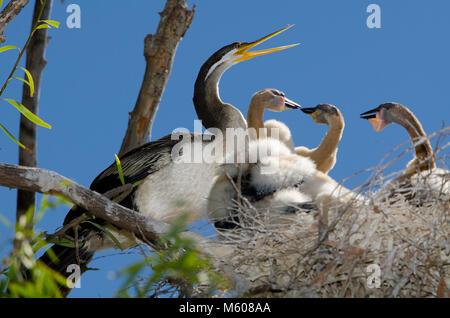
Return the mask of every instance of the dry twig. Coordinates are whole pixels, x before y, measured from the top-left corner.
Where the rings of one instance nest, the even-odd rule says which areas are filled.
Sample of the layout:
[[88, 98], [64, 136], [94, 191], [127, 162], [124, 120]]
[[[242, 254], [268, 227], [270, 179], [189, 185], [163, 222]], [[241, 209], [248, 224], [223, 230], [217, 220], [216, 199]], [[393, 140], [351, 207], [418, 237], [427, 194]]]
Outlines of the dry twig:
[[29, 0], [11, 0], [5, 7], [0, 14], [0, 44], [4, 42], [5, 42], [6, 39], [3, 33], [8, 24], [19, 14], [24, 7], [28, 4]]

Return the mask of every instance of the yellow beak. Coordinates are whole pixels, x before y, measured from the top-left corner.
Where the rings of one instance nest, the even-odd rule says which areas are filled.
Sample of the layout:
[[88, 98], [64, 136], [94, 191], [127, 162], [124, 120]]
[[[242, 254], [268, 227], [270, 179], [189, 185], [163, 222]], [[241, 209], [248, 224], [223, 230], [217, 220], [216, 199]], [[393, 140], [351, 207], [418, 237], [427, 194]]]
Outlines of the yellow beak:
[[257, 56], [263, 55], [283, 50], [301, 44], [299, 43], [274, 48], [255, 51], [249, 52], [247, 51], [259, 44], [264, 42], [273, 37], [279, 34], [292, 27], [294, 25], [290, 25], [286, 27], [270, 34], [260, 39], [253, 42], [247, 43], [243, 43], [234, 54], [237, 58], [234, 62], [239, 62], [247, 60]]

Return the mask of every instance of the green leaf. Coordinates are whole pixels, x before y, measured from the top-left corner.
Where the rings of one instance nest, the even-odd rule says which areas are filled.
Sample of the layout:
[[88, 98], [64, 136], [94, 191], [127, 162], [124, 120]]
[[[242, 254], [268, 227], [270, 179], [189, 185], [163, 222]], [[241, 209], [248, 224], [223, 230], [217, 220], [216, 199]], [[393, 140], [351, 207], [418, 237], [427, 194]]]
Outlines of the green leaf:
[[118, 169], [119, 178], [123, 186], [124, 184], [125, 186], [125, 182], [123, 173], [121, 164], [120, 160], [116, 154], [115, 155], [116, 164]]
[[29, 84], [30, 83], [26, 80], [22, 78], [18, 77], [13, 77], [13, 79], [16, 79], [21, 81], [27, 84], [28, 86]]
[[8, 102], [21, 112], [24, 116], [37, 125], [50, 129], [52, 129], [51, 125], [50, 125], [42, 120], [21, 104], [11, 99], [1, 99]]
[[57, 238], [53, 239], [47, 239], [47, 242], [62, 246], [71, 248], [75, 248], [76, 247], [74, 242], [68, 239], [64, 238]]
[[143, 180], [139, 180], [133, 183], [132, 185], [133, 187], [137, 187], [138, 186], [146, 181], [145, 179], [141, 179]]
[[28, 148], [18, 141], [4, 126], [0, 124], [0, 128], [17, 144], [22, 148], [27, 149], [28, 149]]
[[21, 81], [28, 85], [30, 88], [30, 97], [34, 96], [31, 94], [34, 93], [34, 88], [31, 87], [30, 83], [26, 80], [22, 78], [18, 77], [13, 77], [13, 79], [16, 79]]
[[47, 29], [51, 27], [47, 24], [44, 23], [39, 25], [34, 29], [37, 30], [47, 28]]
[[0, 0], [0, 8], [2, 6], [3, 0]]
[[49, 242], [48, 242], [44, 239], [43, 238], [39, 238], [39, 239], [35, 244], [33, 247], [33, 252], [35, 253], [43, 247], [49, 244]]
[[34, 91], [34, 82], [33, 78], [31, 74], [26, 68], [20, 67], [25, 73], [27, 76], [28, 80], [28, 84], [30, 88], [30, 97], [33, 97]]
[[56, 28], [59, 28], [60, 22], [52, 20], [43, 20], [40, 22], [43, 22], [47, 24]]
[[5, 45], [7, 46], [0, 47], [0, 53], [8, 50], [14, 49], [18, 49], [20, 52], [20, 50], [17, 46], [9, 45]]
[[85, 220], [87, 221], [81, 222], [83, 223], [87, 222], [93, 225], [102, 231], [111, 238], [111, 239], [114, 243], [119, 249], [124, 250], [123, 246], [120, 243], [117, 239], [110, 231], [98, 224], [91, 221]]

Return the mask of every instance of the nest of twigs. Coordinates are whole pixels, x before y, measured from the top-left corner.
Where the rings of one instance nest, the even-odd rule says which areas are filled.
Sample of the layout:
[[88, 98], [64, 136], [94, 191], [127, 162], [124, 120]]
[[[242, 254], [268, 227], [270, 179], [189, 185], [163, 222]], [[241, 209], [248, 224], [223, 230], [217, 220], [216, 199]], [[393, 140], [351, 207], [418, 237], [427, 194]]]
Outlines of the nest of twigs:
[[[239, 211], [241, 228], [218, 232], [219, 241], [235, 248], [232, 255], [222, 261], [235, 272], [236, 289], [239, 294], [255, 297], [449, 297], [450, 273], [449, 211], [450, 207], [450, 175], [448, 170], [440, 170], [439, 179], [434, 175], [421, 175], [406, 187], [402, 180], [403, 171], [388, 176], [384, 175], [389, 163], [373, 168], [374, 173], [365, 185], [356, 190], [366, 198], [365, 202], [355, 201], [345, 205], [330, 205], [328, 211], [328, 222], [324, 225], [320, 222], [322, 210], [282, 215], [274, 215], [267, 211], [255, 209], [244, 199], [236, 203]], [[448, 144], [434, 150], [441, 167], [445, 167], [446, 157], [441, 154]]]

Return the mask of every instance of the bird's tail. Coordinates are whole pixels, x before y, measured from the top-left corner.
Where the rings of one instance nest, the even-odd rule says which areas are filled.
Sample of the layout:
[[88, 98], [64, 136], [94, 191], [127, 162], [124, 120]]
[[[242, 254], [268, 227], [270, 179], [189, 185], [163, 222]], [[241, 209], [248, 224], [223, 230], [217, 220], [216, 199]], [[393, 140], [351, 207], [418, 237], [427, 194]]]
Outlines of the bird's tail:
[[[78, 272], [80, 276], [87, 270], [87, 265], [92, 259], [94, 252], [82, 247], [78, 248], [78, 253], [77, 249], [59, 245], [52, 245], [39, 259], [39, 260], [53, 270], [59, 273], [66, 278], [71, 278], [80, 279], [76, 276]], [[61, 293], [65, 298], [72, 289], [70, 283], [65, 285], [67, 286], [60, 286]], [[51, 248], [57, 259], [55, 259], [49, 256], [49, 251]], [[72, 279], [71, 283], [74, 283]]]

